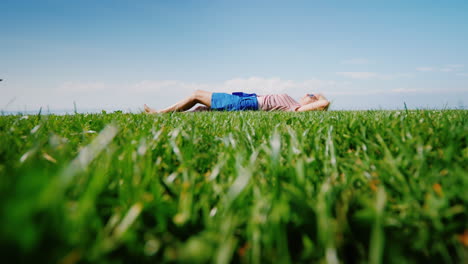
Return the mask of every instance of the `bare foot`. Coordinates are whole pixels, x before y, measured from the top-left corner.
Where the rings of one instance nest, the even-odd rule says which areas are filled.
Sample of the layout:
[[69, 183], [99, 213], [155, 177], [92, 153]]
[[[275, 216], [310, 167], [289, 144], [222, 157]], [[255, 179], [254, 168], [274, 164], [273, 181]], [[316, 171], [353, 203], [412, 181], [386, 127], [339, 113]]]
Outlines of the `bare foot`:
[[144, 108], [145, 112], [149, 114], [153, 114], [158, 113], [155, 109], [150, 108], [148, 105], [144, 104]]

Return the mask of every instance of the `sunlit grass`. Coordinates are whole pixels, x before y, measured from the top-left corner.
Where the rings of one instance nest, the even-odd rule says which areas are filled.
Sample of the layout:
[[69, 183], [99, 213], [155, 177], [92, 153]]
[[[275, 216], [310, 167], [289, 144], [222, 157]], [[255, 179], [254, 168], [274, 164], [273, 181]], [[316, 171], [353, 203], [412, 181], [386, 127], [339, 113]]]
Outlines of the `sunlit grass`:
[[116, 113], [112, 114], [81, 114], [61, 116], [0, 116], [0, 236], [5, 258], [26, 262], [70, 263], [98, 261], [103, 262], [212, 262], [217, 263], [338, 262], [405, 263], [418, 262], [461, 263], [468, 255], [468, 176], [468, 111], [449, 110], [443, 111], [422, 110], [418, 111], [340, 111], [301, 113], [264, 113], [260, 112], [171, 114], [155, 116]]

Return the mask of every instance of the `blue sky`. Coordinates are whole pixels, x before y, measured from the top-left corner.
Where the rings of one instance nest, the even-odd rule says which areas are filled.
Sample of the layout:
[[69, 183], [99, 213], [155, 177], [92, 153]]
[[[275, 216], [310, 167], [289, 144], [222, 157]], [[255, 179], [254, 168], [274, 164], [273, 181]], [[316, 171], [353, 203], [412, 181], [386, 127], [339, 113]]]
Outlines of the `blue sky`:
[[36, 110], [40, 107], [54, 109], [72, 109], [75, 101], [79, 110], [100, 109], [120, 109], [137, 111], [143, 103], [162, 108], [179, 100], [195, 89], [204, 89], [219, 92], [241, 91], [263, 93], [287, 93], [295, 97], [311, 92], [322, 92], [333, 102], [332, 109], [402, 109], [404, 101], [411, 108], [459, 108], [468, 104], [468, 1], [189, 1], [124, 1], [120, 0], [80, 1], [45, 1], [3, 0], [0, 6], [0, 79], [0, 109], [10, 111]]

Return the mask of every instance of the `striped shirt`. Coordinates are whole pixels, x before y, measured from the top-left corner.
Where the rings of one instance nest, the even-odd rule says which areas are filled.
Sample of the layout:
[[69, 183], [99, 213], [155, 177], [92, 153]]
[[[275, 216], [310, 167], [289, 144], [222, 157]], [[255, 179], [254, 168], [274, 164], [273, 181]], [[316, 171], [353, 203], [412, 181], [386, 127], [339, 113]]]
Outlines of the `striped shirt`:
[[273, 94], [269, 95], [257, 95], [259, 110], [268, 111], [277, 111], [275, 110], [284, 111], [296, 111], [301, 105], [291, 97], [289, 95], [285, 94]]

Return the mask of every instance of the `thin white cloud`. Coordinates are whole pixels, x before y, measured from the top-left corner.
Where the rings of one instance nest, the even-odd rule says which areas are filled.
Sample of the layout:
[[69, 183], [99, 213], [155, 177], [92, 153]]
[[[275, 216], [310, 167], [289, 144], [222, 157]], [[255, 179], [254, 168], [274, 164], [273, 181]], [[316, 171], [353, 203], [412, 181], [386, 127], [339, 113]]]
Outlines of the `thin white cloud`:
[[185, 90], [210, 89], [210, 86], [206, 84], [202, 84], [185, 82], [176, 80], [145, 80], [140, 82], [130, 85], [132, 91], [139, 93], [156, 92], [171, 90]]
[[355, 79], [365, 80], [374, 78], [379, 75], [376, 74], [378, 73], [370, 72], [337, 72], [337, 74], [342, 76], [350, 78]]
[[107, 89], [108, 87], [105, 83], [101, 82], [65, 82], [59, 86], [58, 90], [64, 92], [92, 92], [101, 91]]
[[370, 64], [371, 62], [370, 60], [363, 58], [352, 58], [354, 59], [350, 59], [341, 61], [341, 64], [345, 64], [360, 65]]
[[170, 92], [182, 94], [189, 94], [193, 91], [198, 89], [216, 92], [234, 92], [238, 91], [253, 92], [261, 94], [287, 93], [305, 91], [322, 91], [338, 87], [344, 87], [348, 84], [345, 82], [339, 82], [332, 80], [323, 80], [314, 78], [302, 81], [284, 80], [276, 77], [272, 78], [255, 77], [243, 78], [236, 78], [230, 79], [220, 83], [201, 83], [187, 82], [175, 80], [147, 80], [139, 82], [130, 86], [132, 91], [137, 93], [144, 94], [148, 93], [155, 94], [163, 92]]
[[335, 73], [341, 76], [353, 79], [364, 80], [376, 79], [383, 80], [391, 80], [404, 77], [409, 77], [412, 75], [408, 74], [397, 73], [395, 74], [384, 74], [373, 72], [339, 72]]
[[462, 68], [465, 66], [461, 64], [448, 64], [450, 65], [446, 65], [446, 67], [451, 68]]
[[468, 73], [457, 73], [458, 76], [468, 76]]
[[284, 93], [296, 91], [316, 91], [323, 90], [339, 86], [346, 85], [345, 83], [331, 80], [311, 79], [303, 81], [284, 80], [277, 78], [249, 77], [251, 78], [237, 78], [225, 81], [221, 86], [217, 86], [217, 91], [226, 91], [230, 92], [246, 90], [247, 91], [253, 91], [260, 94], [277, 93]]
[[418, 71], [423, 72], [431, 72], [436, 70], [432, 67], [419, 67], [415, 69]]
[[465, 66], [461, 64], [449, 64], [442, 67], [430, 67], [426, 66], [422, 67], [417, 67], [416, 70], [422, 72], [450, 72], [459, 71]]
[[451, 68], [441, 68], [440, 71], [443, 72], [451, 72], [456, 70], [452, 68]]
[[293, 81], [289, 80], [282, 80], [279, 78], [269, 78], [269, 79], [258, 77], [251, 77], [246, 79], [242, 78], [237, 78], [225, 81], [221, 86], [218, 86], [218, 91], [222, 90], [230, 92], [239, 91], [239, 89], [247, 91], [257, 91], [260, 93], [281, 93], [291, 89], [297, 87], [297, 83]]
[[428, 89], [410, 88], [399, 88], [390, 90], [392, 93], [417, 93], [426, 94], [443, 93], [447, 93], [464, 92], [468, 92], [468, 88], [464, 88], [444, 89]]
[[396, 88], [394, 89], [378, 89], [350, 90], [346, 90], [327, 92], [327, 95], [341, 96], [344, 95], [374, 95], [395, 94], [428, 94], [451, 93], [468, 93], [468, 88], [456, 89], [432, 89], [410, 88]]

